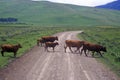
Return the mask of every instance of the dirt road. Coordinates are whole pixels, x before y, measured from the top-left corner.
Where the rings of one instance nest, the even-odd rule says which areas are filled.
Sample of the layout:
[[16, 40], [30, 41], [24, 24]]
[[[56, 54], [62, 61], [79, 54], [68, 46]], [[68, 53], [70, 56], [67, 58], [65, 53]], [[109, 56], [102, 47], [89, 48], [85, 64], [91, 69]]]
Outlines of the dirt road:
[[59, 43], [60, 45], [55, 48], [55, 52], [52, 52], [52, 49], [50, 52], [46, 52], [44, 51], [44, 47], [40, 47], [36, 46], [33, 48], [23, 56], [20, 58], [16, 60], [12, 63], [6, 68], [0, 71], [0, 80], [117, 80], [114, 74], [103, 66], [100, 62], [96, 61], [95, 58], [90, 57], [86, 57], [84, 54], [81, 56], [77, 53], [71, 53], [68, 48], [67, 51], [67, 53], [64, 52], [64, 41], [67, 39], [77, 39], [76, 34], [80, 33], [82, 31], [69, 31], [71, 32], [66, 32], [55, 34], [56, 35], [59, 37]]

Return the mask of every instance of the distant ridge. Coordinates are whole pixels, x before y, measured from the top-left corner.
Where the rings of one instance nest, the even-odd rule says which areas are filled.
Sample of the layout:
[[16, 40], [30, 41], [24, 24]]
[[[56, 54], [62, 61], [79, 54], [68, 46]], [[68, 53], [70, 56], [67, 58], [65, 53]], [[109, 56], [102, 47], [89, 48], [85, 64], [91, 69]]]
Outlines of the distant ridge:
[[120, 10], [120, 0], [119, 0], [112, 2], [105, 5], [97, 6], [95, 7], [100, 8], [104, 8], [109, 9]]

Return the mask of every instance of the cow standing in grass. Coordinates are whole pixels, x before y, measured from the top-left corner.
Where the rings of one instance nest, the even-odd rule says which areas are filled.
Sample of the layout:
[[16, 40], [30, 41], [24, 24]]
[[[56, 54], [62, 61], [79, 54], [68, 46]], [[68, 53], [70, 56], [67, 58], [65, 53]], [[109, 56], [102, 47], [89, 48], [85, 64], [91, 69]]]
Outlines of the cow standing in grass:
[[4, 57], [4, 52], [13, 52], [14, 53], [14, 57], [16, 57], [17, 52], [19, 48], [22, 48], [20, 44], [13, 45], [11, 44], [5, 44], [1, 45], [2, 52], [1, 50], [2, 57], [3, 55]]
[[81, 55], [84, 50], [85, 55], [87, 50], [90, 51], [92, 51], [93, 52], [92, 56], [94, 57], [94, 52], [95, 52], [99, 53], [101, 56], [102, 57], [101, 51], [106, 52], [107, 52], [106, 47], [104, 47], [100, 45], [87, 42], [84, 42], [83, 49], [82, 47], [81, 53]]

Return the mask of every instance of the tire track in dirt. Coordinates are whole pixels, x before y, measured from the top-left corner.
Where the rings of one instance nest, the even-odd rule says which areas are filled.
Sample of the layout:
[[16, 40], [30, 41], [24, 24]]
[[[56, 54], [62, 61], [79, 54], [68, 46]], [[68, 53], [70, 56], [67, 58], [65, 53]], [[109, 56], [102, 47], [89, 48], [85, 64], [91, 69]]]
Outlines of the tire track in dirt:
[[[68, 65], [69, 65], [69, 71], [71, 71], [70, 78], [69, 80], [74, 80], [74, 71], [73, 71], [74, 70], [73, 67], [74, 65], [73, 65], [73, 62], [71, 61], [75, 59], [73, 58], [74, 57], [69, 55], [69, 53], [67, 53], [67, 56], [68, 56]], [[85, 71], [81, 63], [78, 64], [80, 65], [81, 69], [85, 76], [86, 76], [87, 80], [91, 80], [91, 78], [89, 76], [86, 70]], [[67, 39], [72, 39], [72, 36], [76, 36], [78, 33], [81, 33], [82, 31], [78, 31], [78, 32], [76, 32], [75, 34], [72, 34], [72, 33], [68, 35]], [[70, 51], [67, 49], [67, 52]], [[71, 59], [73, 59], [71, 60]]]
[[[35, 66], [31, 69], [30, 74], [28, 75], [27, 80], [30, 80], [31, 79], [31, 80], [34, 80], [35, 79], [35, 80], [42, 80], [44, 76], [45, 73], [46, 73], [46, 69], [48, 68], [51, 62], [54, 58], [55, 57], [55, 54], [52, 54], [50, 51], [49, 53], [45, 52], [46, 56], [44, 55], [45, 57], [40, 58], [38, 61], [36, 62]], [[65, 34], [63, 34], [59, 36], [59, 40], [61, 41], [63, 39], [63, 37], [65, 37]], [[34, 72], [36, 72], [35, 74]], [[59, 47], [56, 47], [59, 48]], [[38, 67], [39, 66], [39, 67]], [[33, 73], [34, 73], [34, 74]], [[28, 78], [29, 77], [29, 78]]]

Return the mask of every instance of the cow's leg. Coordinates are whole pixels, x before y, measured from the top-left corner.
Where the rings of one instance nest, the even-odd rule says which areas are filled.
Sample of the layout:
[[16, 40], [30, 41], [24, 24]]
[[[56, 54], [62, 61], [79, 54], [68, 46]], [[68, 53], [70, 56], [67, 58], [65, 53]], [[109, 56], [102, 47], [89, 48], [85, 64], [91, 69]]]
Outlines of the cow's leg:
[[[80, 49], [82, 46], [79, 47], [79, 53], [81, 53], [81, 49]], [[83, 48], [82, 47], [82, 49], [83, 49]]]
[[66, 54], [66, 50], [67, 46], [64, 46], [65, 52]]
[[84, 50], [84, 53], [87, 57], [86, 51], [88, 50], [84, 48], [81, 49], [81, 54], [80, 54], [81, 56]]
[[69, 48], [72, 53], [74, 52], [72, 50], [70, 46]]
[[54, 46], [53, 48], [53, 53], [54, 51]]
[[39, 46], [39, 41], [37, 41], [37, 46]]
[[86, 54], [87, 49], [84, 49], [84, 53], [87, 57], [87, 52]]
[[85, 52], [85, 51], [82, 47], [80, 55], [82, 55], [83, 51]]
[[94, 55], [95, 51], [92, 52], [92, 57], [94, 57]]
[[45, 52], [47, 50], [48, 53], [48, 47], [45, 46]]
[[80, 47], [79, 49], [79, 53], [81, 53]]
[[4, 56], [4, 51], [1, 51], [1, 55]]
[[100, 51], [98, 52], [101, 56], [102, 57], [103, 57]]
[[14, 56], [15, 58], [17, 53], [15, 52], [14, 52]]
[[41, 45], [42, 48], [42, 43], [40, 43]]

